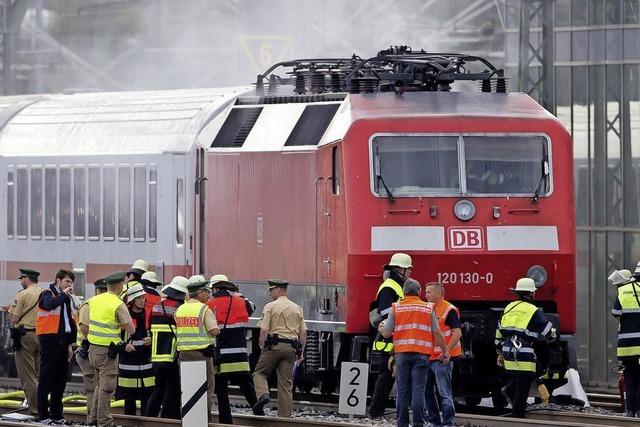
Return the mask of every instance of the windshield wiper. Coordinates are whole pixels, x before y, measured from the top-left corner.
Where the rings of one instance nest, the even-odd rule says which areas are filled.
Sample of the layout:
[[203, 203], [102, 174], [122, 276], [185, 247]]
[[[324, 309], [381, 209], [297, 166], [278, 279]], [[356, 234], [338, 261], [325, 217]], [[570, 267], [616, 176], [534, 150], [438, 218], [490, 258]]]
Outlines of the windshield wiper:
[[533, 204], [537, 203], [543, 184], [544, 183], [546, 183], [546, 180], [549, 174], [549, 167], [546, 158], [544, 159], [543, 160], [543, 172], [539, 181], [536, 189], [531, 200]]
[[395, 199], [392, 194], [390, 190], [387, 186], [381, 174], [378, 174], [376, 177], [379, 185], [381, 182], [387, 194], [390, 204], [394, 204], [395, 203]]

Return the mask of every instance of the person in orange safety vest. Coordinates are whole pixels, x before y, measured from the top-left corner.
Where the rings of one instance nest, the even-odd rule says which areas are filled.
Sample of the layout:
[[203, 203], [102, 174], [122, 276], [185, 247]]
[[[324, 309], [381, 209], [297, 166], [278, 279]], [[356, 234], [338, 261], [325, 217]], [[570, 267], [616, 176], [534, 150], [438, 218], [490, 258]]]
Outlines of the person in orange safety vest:
[[462, 348], [460, 342], [461, 334], [460, 314], [458, 308], [443, 298], [445, 293], [443, 285], [438, 282], [427, 283], [425, 293], [426, 299], [434, 305], [438, 325], [443, 335], [450, 357], [449, 363], [438, 362], [438, 358], [442, 351], [439, 346], [435, 346], [432, 354], [427, 376], [427, 380], [425, 392], [425, 402], [428, 413], [428, 419], [429, 425], [440, 426], [452, 426], [454, 422], [455, 412], [452, 390], [452, 372], [454, 363], [462, 353]]
[[393, 335], [394, 350], [396, 354], [397, 366], [397, 427], [405, 427], [409, 425], [409, 397], [411, 401], [414, 426], [424, 426], [424, 393], [430, 358], [433, 352], [434, 344], [443, 349], [436, 362], [446, 364], [449, 359], [449, 351], [445, 343], [443, 335], [439, 328], [433, 304], [422, 301], [419, 296], [421, 290], [419, 282], [413, 279], [407, 279], [403, 286], [403, 292], [405, 296], [400, 302], [394, 303], [387, 319], [378, 328], [381, 335], [386, 338]]

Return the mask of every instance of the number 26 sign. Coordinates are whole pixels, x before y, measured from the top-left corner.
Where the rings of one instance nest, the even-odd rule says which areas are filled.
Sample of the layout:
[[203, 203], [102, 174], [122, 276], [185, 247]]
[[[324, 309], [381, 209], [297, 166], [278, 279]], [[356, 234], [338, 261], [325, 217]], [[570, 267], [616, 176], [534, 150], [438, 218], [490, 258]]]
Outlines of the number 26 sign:
[[366, 397], [368, 378], [369, 365], [365, 363], [342, 362], [341, 367], [339, 406], [339, 413], [345, 414], [362, 415], [366, 414]]

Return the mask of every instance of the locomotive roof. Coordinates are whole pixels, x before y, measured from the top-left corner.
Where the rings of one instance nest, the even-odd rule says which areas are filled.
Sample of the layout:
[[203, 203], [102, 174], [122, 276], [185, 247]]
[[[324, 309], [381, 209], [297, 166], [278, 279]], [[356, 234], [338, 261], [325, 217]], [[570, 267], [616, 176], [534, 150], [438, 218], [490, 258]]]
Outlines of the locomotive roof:
[[351, 124], [360, 119], [405, 118], [415, 116], [445, 116], [466, 117], [552, 119], [557, 119], [529, 96], [523, 93], [509, 93], [505, 94], [476, 92], [406, 92], [400, 96], [393, 93], [362, 94], [350, 95], [347, 102], [339, 109], [332, 124], [325, 134], [320, 145], [332, 142], [342, 138]]
[[185, 152], [191, 150], [200, 131], [210, 120], [230, 102], [250, 88], [228, 88], [127, 92], [120, 92], [47, 95], [36, 97], [0, 97], [0, 156], [34, 155], [132, 154], [168, 152]]

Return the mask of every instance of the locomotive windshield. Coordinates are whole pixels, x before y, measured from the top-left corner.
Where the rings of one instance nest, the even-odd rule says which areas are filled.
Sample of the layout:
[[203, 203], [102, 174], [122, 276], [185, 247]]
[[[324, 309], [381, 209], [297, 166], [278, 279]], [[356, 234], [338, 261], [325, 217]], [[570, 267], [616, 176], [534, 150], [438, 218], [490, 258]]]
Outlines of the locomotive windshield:
[[551, 180], [545, 173], [548, 169], [548, 143], [545, 137], [537, 135], [378, 135], [373, 138], [372, 145], [373, 175], [373, 190], [380, 196], [388, 196], [385, 185], [393, 196], [414, 197], [425, 195], [518, 195], [527, 196], [548, 194]]

